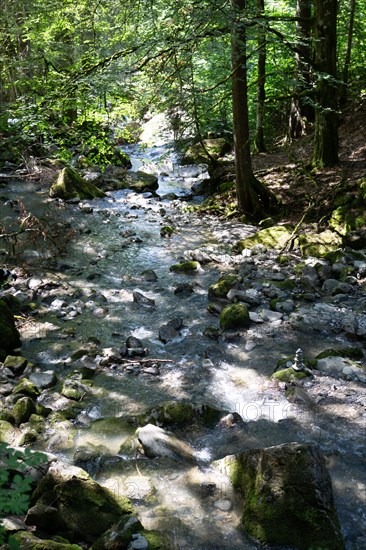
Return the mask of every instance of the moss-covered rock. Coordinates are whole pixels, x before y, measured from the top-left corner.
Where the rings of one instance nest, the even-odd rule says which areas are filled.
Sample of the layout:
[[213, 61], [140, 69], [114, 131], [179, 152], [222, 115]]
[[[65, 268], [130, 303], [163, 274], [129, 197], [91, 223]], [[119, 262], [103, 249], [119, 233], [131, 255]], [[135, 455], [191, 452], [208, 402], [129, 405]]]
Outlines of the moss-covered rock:
[[20, 531], [10, 536], [9, 544], [11, 544], [11, 548], [18, 548], [22, 550], [83, 550], [82, 547], [76, 544], [72, 544], [65, 542], [58, 542], [53, 540], [41, 539], [34, 534], [28, 531]]
[[15, 437], [16, 439], [17, 432], [13, 425], [9, 422], [5, 420], [0, 420], [0, 442], [4, 442], [5, 443], [10, 444], [14, 443]]
[[249, 313], [247, 308], [244, 304], [240, 303], [236, 303], [228, 306], [223, 309], [220, 314], [220, 328], [225, 331], [225, 330], [236, 329], [248, 328], [250, 323]]
[[51, 186], [49, 194], [51, 198], [59, 198], [66, 200], [74, 198], [87, 199], [100, 198], [105, 196], [105, 193], [99, 189], [93, 184], [83, 179], [81, 175], [77, 171], [70, 167], [65, 167], [60, 173], [55, 183]]
[[225, 274], [221, 276], [217, 283], [214, 284], [209, 287], [208, 294], [209, 298], [213, 299], [216, 298], [226, 298], [227, 293], [233, 288], [235, 287], [239, 280], [238, 275], [229, 274]]
[[[26, 523], [34, 525], [48, 534], [60, 534], [72, 542], [81, 541], [92, 544], [106, 531], [123, 518], [128, 517], [133, 513], [134, 509], [129, 499], [114, 494], [91, 479], [87, 473], [77, 467], [62, 468], [52, 465], [32, 496], [31, 503], [32, 507], [28, 512]], [[43, 514], [44, 507], [56, 508], [57, 514], [51, 510], [57, 517], [57, 523], [48, 522], [45, 526]]]
[[111, 548], [128, 548], [129, 544], [132, 539], [132, 534], [139, 533], [142, 531], [143, 527], [139, 520], [134, 516], [130, 516], [125, 516], [102, 535], [91, 547], [92, 550], [105, 550]]
[[275, 226], [258, 231], [256, 234], [236, 243], [235, 247], [235, 251], [239, 253], [248, 248], [252, 248], [255, 246], [260, 244], [273, 249], [283, 249], [288, 243], [292, 235], [294, 228], [290, 225], [281, 225], [279, 226]]
[[126, 175], [126, 180], [127, 188], [131, 189], [136, 192], [155, 191], [157, 190], [159, 186], [157, 177], [151, 174], [146, 173], [142, 171], [135, 172], [128, 172]]
[[35, 403], [31, 397], [26, 396], [19, 399], [15, 404], [13, 408], [12, 413], [15, 419], [16, 424], [19, 425], [26, 422], [30, 419], [31, 415], [36, 413], [36, 407]]
[[0, 360], [4, 360], [7, 354], [21, 345], [20, 336], [18, 331], [15, 325], [14, 317], [9, 307], [4, 300], [0, 300]]
[[308, 372], [303, 370], [299, 371], [294, 370], [291, 366], [290, 368], [287, 368], [279, 370], [273, 374], [272, 373], [271, 379], [276, 380], [280, 382], [290, 383], [295, 381], [300, 380], [309, 376]]
[[207, 163], [208, 157], [205, 150], [209, 153], [209, 155], [216, 159], [220, 158], [230, 151], [231, 147], [224, 138], [209, 138], [203, 140], [204, 147], [199, 143], [192, 145], [186, 152], [182, 161], [183, 164], [188, 164]]
[[318, 233], [303, 233], [297, 236], [301, 252], [305, 256], [310, 256], [321, 257], [330, 252], [339, 249], [342, 245], [342, 238], [334, 232], [329, 230]]
[[327, 349], [320, 353], [316, 356], [316, 360], [325, 358], [330, 357], [336, 357], [349, 358], [357, 361], [358, 360], [363, 359], [364, 355], [362, 348], [354, 346], [356, 347], [350, 347], [334, 349]]
[[29, 361], [25, 358], [20, 356], [16, 356], [8, 355], [5, 359], [4, 363], [4, 367], [6, 367], [10, 369], [15, 375], [19, 375], [22, 374], [26, 367]]
[[300, 550], [308, 550], [312, 548], [343, 550], [344, 545], [337, 516], [334, 507], [331, 482], [324, 459], [317, 446], [309, 444], [289, 443], [283, 445], [262, 449], [254, 449], [233, 457], [228, 457], [223, 461], [229, 473], [235, 489], [242, 494], [244, 500], [242, 522], [245, 531], [263, 544], [294, 547]]
[[23, 377], [15, 387], [13, 391], [14, 394], [21, 394], [26, 395], [35, 399], [39, 396], [41, 392], [40, 391], [36, 385], [28, 379]]
[[160, 233], [161, 237], [165, 238], [166, 237], [171, 237], [175, 231], [175, 228], [171, 226], [165, 226], [160, 229]]
[[172, 265], [170, 268], [170, 271], [180, 273], [184, 273], [188, 274], [197, 273], [198, 271], [201, 267], [199, 262], [197, 261], [185, 261], [180, 263]]
[[164, 426], [189, 426], [193, 423], [208, 426], [212, 426], [216, 424], [222, 416], [222, 412], [206, 404], [196, 404], [186, 401], [170, 401], [150, 409], [138, 418], [138, 422], [141, 427], [148, 423]]

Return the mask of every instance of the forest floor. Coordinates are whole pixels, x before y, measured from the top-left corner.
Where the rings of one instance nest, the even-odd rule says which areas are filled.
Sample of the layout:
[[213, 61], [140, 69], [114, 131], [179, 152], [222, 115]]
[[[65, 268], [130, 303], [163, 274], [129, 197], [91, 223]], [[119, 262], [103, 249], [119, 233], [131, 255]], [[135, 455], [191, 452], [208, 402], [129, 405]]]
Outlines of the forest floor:
[[340, 119], [339, 134], [339, 165], [331, 168], [315, 169], [308, 163], [312, 153], [312, 134], [303, 138], [278, 148], [270, 153], [260, 154], [253, 156], [253, 165], [256, 173], [276, 194], [281, 200], [284, 206], [284, 221], [291, 223], [298, 223], [302, 217], [306, 209], [308, 209], [307, 221], [318, 221], [325, 215], [333, 209], [332, 200], [339, 189], [347, 193], [347, 189], [352, 189], [355, 183], [366, 175], [366, 98], [357, 105], [353, 103], [348, 106]]
[[[339, 165], [330, 168], [316, 169], [311, 165], [312, 147], [313, 136], [311, 131], [305, 136], [295, 141], [281, 144], [273, 148], [268, 152], [253, 155], [253, 166], [255, 175], [269, 187], [281, 201], [282, 207], [279, 217], [280, 221], [296, 225], [301, 221], [305, 223], [319, 223], [323, 220], [328, 219], [334, 207], [334, 197], [339, 193], [346, 194], [354, 189], [355, 183], [366, 175], [366, 96], [357, 103], [352, 102], [348, 105], [340, 118], [339, 135]], [[235, 202], [235, 190], [227, 194], [215, 197], [218, 207], [216, 211], [220, 214], [225, 211], [225, 203]], [[226, 180], [233, 177], [233, 166], [230, 166]]]

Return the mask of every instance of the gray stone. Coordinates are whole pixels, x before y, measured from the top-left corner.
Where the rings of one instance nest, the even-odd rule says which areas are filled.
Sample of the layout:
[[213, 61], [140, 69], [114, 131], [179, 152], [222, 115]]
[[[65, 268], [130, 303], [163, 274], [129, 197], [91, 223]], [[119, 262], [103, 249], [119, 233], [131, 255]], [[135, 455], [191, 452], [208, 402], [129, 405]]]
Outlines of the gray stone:
[[34, 372], [30, 374], [29, 378], [37, 387], [41, 389], [45, 389], [49, 388], [53, 386], [57, 383], [57, 377], [54, 371], [50, 370], [42, 372]]
[[193, 462], [195, 461], [194, 452], [193, 448], [183, 441], [174, 436], [172, 433], [168, 432], [161, 428], [152, 424], [149, 424], [141, 428], [138, 428], [136, 432], [137, 437], [147, 457], [151, 458], [160, 457], [164, 457], [176, 460], [183, 460]]

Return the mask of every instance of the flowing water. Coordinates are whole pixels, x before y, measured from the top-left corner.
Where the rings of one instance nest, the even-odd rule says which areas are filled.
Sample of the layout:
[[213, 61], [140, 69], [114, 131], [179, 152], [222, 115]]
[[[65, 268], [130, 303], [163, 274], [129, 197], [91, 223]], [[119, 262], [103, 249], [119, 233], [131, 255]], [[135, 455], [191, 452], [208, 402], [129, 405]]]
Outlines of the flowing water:
[[[59, 204], [60, 223], [77, 228], [77, 236], [70, 244], [66, 253], [49, 267], [40, 267], [39, 260], [48, 253], [40, 247], [26, 249], [22, 254], [33, 267], [33, 279], [48, 279], [60, 285], [50, 291], [34, 322], [23, 327], [23, 354], [44, 370], [51, 367], [61, 376], [80, 366], [95, 368], [105, 356], [123, 346], [130, 335], [141, 340], [147, 351], [146, 358], [156, 358], [157, 367], [154, 372], [134, 369], [127, 371], [118, 366], [99, 368], [93, 382], [93, 392], [84, 398], [73, 447], [59, 453], [67, 460], [72, 460], [76, 449], [85, 444], [104, 445], [106, 456], [88, 467], [98, 481], [119, 493], [128, 494], [136, 505], [144, 527], [166, 531], [172, 548], [190, 550], [253, 549], [259, 547], [238, 530], [240, 502], [232, 492], [228, 479], [211, 465], [212, 460], [252, 447], [261, 447], [297, 440], [318, 442], [328, 455], [336, 496], [336, 501], [345, 535], [353, 541], [355, 524], [362, 516], [362, 493], [366, 488], [358, 438], [340, 435], [333, 423], [329, 429], [326, 419], [288, 402], [281, 390], [268, 382], [279, 357], [293, 356], [298, 346], [310, 357], [327, 348], [344, 344], [343, 339], [334, 335], [300, 333], [277, 321], [254, 325], [241, 338], [212, 340], [204, 336], [205, 327], [219, 323], [207, 310], [207, 289], [224, 272], [231, 271], [240, 260], [230, 255], [232, 244], [256, 231], [252, 226], [218, 220], [185, 211], [187, 202], [164, 200], [126, 190], [107, 194], [106, 198], [89, 202], [92, 212], [73, 204]], [[179, 433], [197, 450], [198, 465], [194, 467], [161, 459], [147, 460], [122, 450], [132, 435], [122, 422], [117, 433], [97, 429], [99, 419], [112, 417], [126, 419], [171, 400], [186, 400], [198, 406], [209, 405], [220, 410], [240, 413], [245, 423], [244, 428], [230, 430], [214, 427], [191, 432], [188, 425]], [[175, 155], [166, 145], [144, 148], [130, 148], [134, 169], [159, 172], [159, 196], [173, 192], [178, 196], [188, 195], [192, 183], [206, 177], [205, 167], [178, 167]], [[20, 197], [30, 210], [45, 208], [47, 193], [33, 184], [16, 182], [1, 193], [9, 200]], [[198, 249], [213, 258], [195, 275], [180, 275], [169, 271], [170, 266]], [[159, 338], [159, 328], [173, 318], [182, 318], [183, 326], [177, 337], [165, 344]], [[155, 305], [144, 305], [133, 300], [136, 291], [155, 301]], [[176, 229], [170, 238], [161, 238], [160, 229], [168, 224]], [[191, 293], [175, 294], [177, 285], [191, 284]], [[70, 358], [81, 348], [90, 353], [71, 363]], [[154, 269], [157, 279], [149, 282], [142, 272]], [[64, 300], [68, 307], [57, 308], [53, 302], [57, 299]], [[9, 215], [9, 206], [2, 206], [2, 216]], [[359, 511], [352, 515], [353, 504]]]

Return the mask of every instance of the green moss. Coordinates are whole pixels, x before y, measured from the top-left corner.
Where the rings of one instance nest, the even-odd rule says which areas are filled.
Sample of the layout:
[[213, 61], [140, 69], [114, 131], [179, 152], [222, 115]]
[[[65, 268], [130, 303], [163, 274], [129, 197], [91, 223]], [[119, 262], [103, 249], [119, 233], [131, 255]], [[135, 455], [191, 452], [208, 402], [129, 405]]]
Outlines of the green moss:
[[160, 233], [161, 237], [171, 237], [175, 231], [175, 229], [171, 226], [165, 226], [160, 229]]
[[197, 261], [187, 261], [176, 264], [175, 264], [170, 267], [170, 271], [174, 272], [191, 274], [189, 273], [196, 273], [199, 269], [201, 267], [199, 262]]
[[235, 183], [231, 181], [232, 182], [225, 182], [219, 185], [218, 190], [220, 194], [226, 193], [227, 192], [231, 190], [235, 187]]
[[31, 397], [22, 397], [14, 405], [12, 413], [15, 419], [17, 425], [27, 422], [32, 414], [36, 413], [36, 406], [34, 402]]
[[286, 279], [288, 280], [280, 281], [271, 281], [271, 284], [276, 287], [282, 290], [287, 291], [291, 291], [295, 289], [297, 285], [296, 282], [290, 279]]
[[279, 265], [284, 266], [290, 265], [291, 259], [289, 256], [280, 254], [276, 259], [276, 261]]
[[37, 386], [27, 378], [22, 378], [19, 382], [15, 387], [13, 391], [14, 394], [23, 394], [33, 398], [37, 398], [40, 394], [41, 393]]
[[292, 236], [293, 228], [291, 225], [281, 225], [279, 226], [275, 226], [259, 231], [254, 235], [236, 243], [235, 250], [240, 253], [243, 250], [247, 248], [252, 248], [256, 245], [261, 244], [269, 248], [276, 249], [283, 249], [286, 245]]
[[13, 440], [16, 435], [16, 431], [14, 427], [11, 423], [4, 420], [0, 420], [0, 442], [11, 444], [13, 443]]
[[219, 278], [217, 283], [214, 284], [209, 287], [208, 294], [209, 298], [226, 298], [227, 293], [236, 285], [239, 279], [238, 276], [231, 274], [226, 274]]
[[279, 381], [289, 383], [293, 382], [297, 380], [300, 380], [309, 376], [306, 372], [302, 371], [295, 371], [292, 367], [281, 370], [280, 370], [271, 375], [271, 379], [273, 379]]
[[310, 256], [321, 257], [328, 253], [339, 249], [342, 245], [342, 238], [334, 232], [327, 230], [320, 233], [303, 233], [298, 236], [299, 244], [301, 252], [304, 256]]
[[149, 547], [148, 545], [149, 550], [168, 550], [171, 546], [168, 542], [164, 540], [163, 536], [158, 531], [146, 530], [144, 529], [140, 531], [141, 535], [147, 540]]
[[316, 360], [317, 360], [329, 357], [335, 357], [335, 356], [357, 360], [363, 359], [364, 355], [362, 348], [356, 347], [345, 347], [347, 348], [329, 349], [325, 350], [316, 356]]
[[82, 547], [76, 544], [65, 543], [52, 540], [40, 539], [33, 534], [27, 531], [20, 531], [10, 536], [9, 541], [11, 548], [18, 548], [22, 550], [82, 550]]
[[220, 315], [220, 328], [223, 330], [237, 329], [244, 328], [248, 328], [250, 323], [249, 313], [247, 308], [244, 304], [239, 303], [230, 305], [223, 309]]
[[[343, 543], [335, 511], [331, 509], [332, 502], [330, 497], [323, 496], [318, 500], [315, 493], [319, 486], [324, 487], [327, 492], [330, 486], [324, 462], [319, 464], [320, 457], [312, 458], [318, 454], [308, 446], [297, 444], [289, 444], [288, 456], [281, 446], [264, 450], [255, 449], [234, 457], [224, 459], [229, 469], [229, 475], [235, 489], [242, 494], [244, 502], [242, 518], [242, 525], [249, 534], [264, 544], [296, 547], [302, 550], [307, 550], [317, 546], [334, 550], [343, 550]], [[323, 500], [329, 500], [329, 508], [325, 512], [321, 507]], [[319, 476], [325, 478], [320, 481]]]
[[90, 182], [85, 181], [77, 171], [70, 167], [65, 167], [60, 173], [55, 183], [51, 186], [49, 194], [51, 198], [57, 197], [66, 200], [74, 198], [87, 199], [100, 198], [105, 196], [105, 193], [99, 189], [93, 184]]
[[27, 365], [28, 364], [28, 360], [23, 357], [19, 356], [16, 356], [8, 355], [5, 360], [3, 365], [13, 371], [15, 374], [19, 374], [23, 372]]

